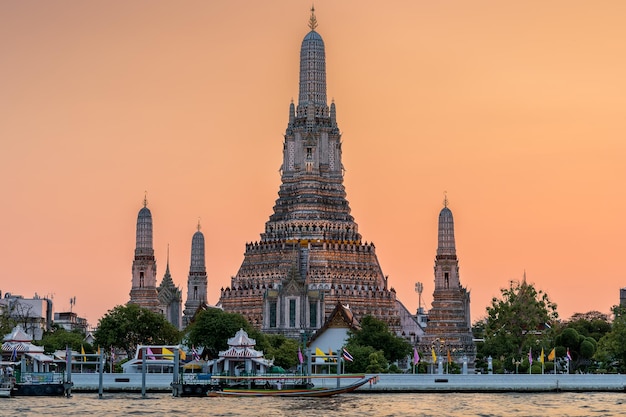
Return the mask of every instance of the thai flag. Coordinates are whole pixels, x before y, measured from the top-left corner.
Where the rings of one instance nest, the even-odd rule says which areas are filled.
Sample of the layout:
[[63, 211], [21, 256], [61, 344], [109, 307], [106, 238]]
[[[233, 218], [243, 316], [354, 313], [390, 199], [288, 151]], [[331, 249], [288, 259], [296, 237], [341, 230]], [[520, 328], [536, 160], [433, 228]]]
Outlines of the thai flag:
[[195, 346], [192, 346], [192, 356], [193, 360], [197, 361], [201, 359], [200, 358], [196, 349]]
[[10, 361], [13, 362], [17, 361], [17, 347], [15, 346], [14, 345]]
[[351, 354], [344, 348], [343, 349], [343, 355], [342, 355], [345, 360], [351, 362], [353, 361], [353, 358]]
[[300, 349], [300, 346], [298, 349], [298, 359], [300, 364], [302, 364], [304, 362], [302, 353]]
[[568, 361], [571, 361], [572, 359], [571, 355], [570, 354], [569, 348], [567, 348], [566, 356]]

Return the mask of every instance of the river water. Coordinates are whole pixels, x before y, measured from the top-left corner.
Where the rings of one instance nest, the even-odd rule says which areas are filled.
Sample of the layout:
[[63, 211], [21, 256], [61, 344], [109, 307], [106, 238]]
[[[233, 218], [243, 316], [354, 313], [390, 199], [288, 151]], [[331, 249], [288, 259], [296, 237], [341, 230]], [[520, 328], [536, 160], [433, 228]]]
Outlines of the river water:
[[416, 394], [347, 394], [326, 398], [176, 398], [168, 394], [147, 394], [145, 398], [138, 394], [105, 394], [100, 399], [96, 393], [84, 394], [74, 394], [71, 398], [57, 397], [17, 397], [0, 400], [0, 416], [164, 416], [168, 415], [187, 416], [365, 416], [508, 416], [575, 416], [580, 417], [603, 416], [626, 416], [626, 393], [510, 393], [490, 394], [460, 393]]

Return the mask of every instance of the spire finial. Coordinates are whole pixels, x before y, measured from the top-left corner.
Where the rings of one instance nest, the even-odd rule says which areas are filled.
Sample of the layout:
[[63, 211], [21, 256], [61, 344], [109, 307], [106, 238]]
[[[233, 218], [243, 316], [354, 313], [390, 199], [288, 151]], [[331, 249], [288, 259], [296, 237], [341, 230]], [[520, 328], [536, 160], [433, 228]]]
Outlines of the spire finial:
[[169, 256], [170, 246], [168, 242], [167, 249], [167, 268], [169, 271]]
[[444, 191], [444, 207], [447, 208], [448, 206], [448, 204], [447, 191]]
[[201, 228], [200, 217], [198, 217], [197, 230], [199, 232]]
[[147, 191], [145, 191], [144, 194], [144, 199], [143, 204], [144, 208], [147, 207]]
[[311, 11], [311, 16], [309, 21], [309, 25], [308, 26], [313, 32], [318, 25], [317, 22], [315, 15], [315, 10], [313, 5], [312, 4]]

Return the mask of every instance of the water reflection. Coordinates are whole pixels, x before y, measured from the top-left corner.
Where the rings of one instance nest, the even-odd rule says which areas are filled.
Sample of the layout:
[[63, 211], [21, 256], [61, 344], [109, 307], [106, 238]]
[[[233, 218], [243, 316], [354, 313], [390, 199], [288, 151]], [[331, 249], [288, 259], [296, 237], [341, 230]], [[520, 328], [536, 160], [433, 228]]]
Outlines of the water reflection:
[[482, 416], [562, 416], [581, 417], [626, 415], [623, 393], [471, 394], [442, 393], [438, 394], [349, 394], [325, 399], [321, 398], [175, 398], [167, 394], [149, 394], [145, 399], [139, 394], [105, 394], [101, 400], [97, 394], [76, 394], [72, 398], [52, 397], [23, 397], [4, 399], [0, 405], [0, 416], [16, 415], [23, 416], [153, 416], [172, 415], [197, 416], [255, 416], [369, 416], [373, 415], [387, 417], [418, 416]]

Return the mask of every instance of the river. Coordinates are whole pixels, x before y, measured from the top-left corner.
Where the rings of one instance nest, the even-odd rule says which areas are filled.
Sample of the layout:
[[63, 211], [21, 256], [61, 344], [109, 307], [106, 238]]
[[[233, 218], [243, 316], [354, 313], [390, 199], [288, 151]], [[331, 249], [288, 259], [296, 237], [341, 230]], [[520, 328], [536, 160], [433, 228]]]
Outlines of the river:
[[145, 399], [139, 394], [105, 394], [100, 399], [96, 393], [84, 394], [74, 394], [71, 398], [57, 397], [17, 397], [0, 400], [0, 416], [162, 416], [166, 415], [189, 416], [290, 416], [438, 416], [525, 416], [574, 416], [578, 417], [609, 416], [626, 416], [626, 393], [510, 393], [494, 394], [458, 393], [420, 394], [348, 394], [326, 398], [175, 398], [168, 394], [147, 394]]

